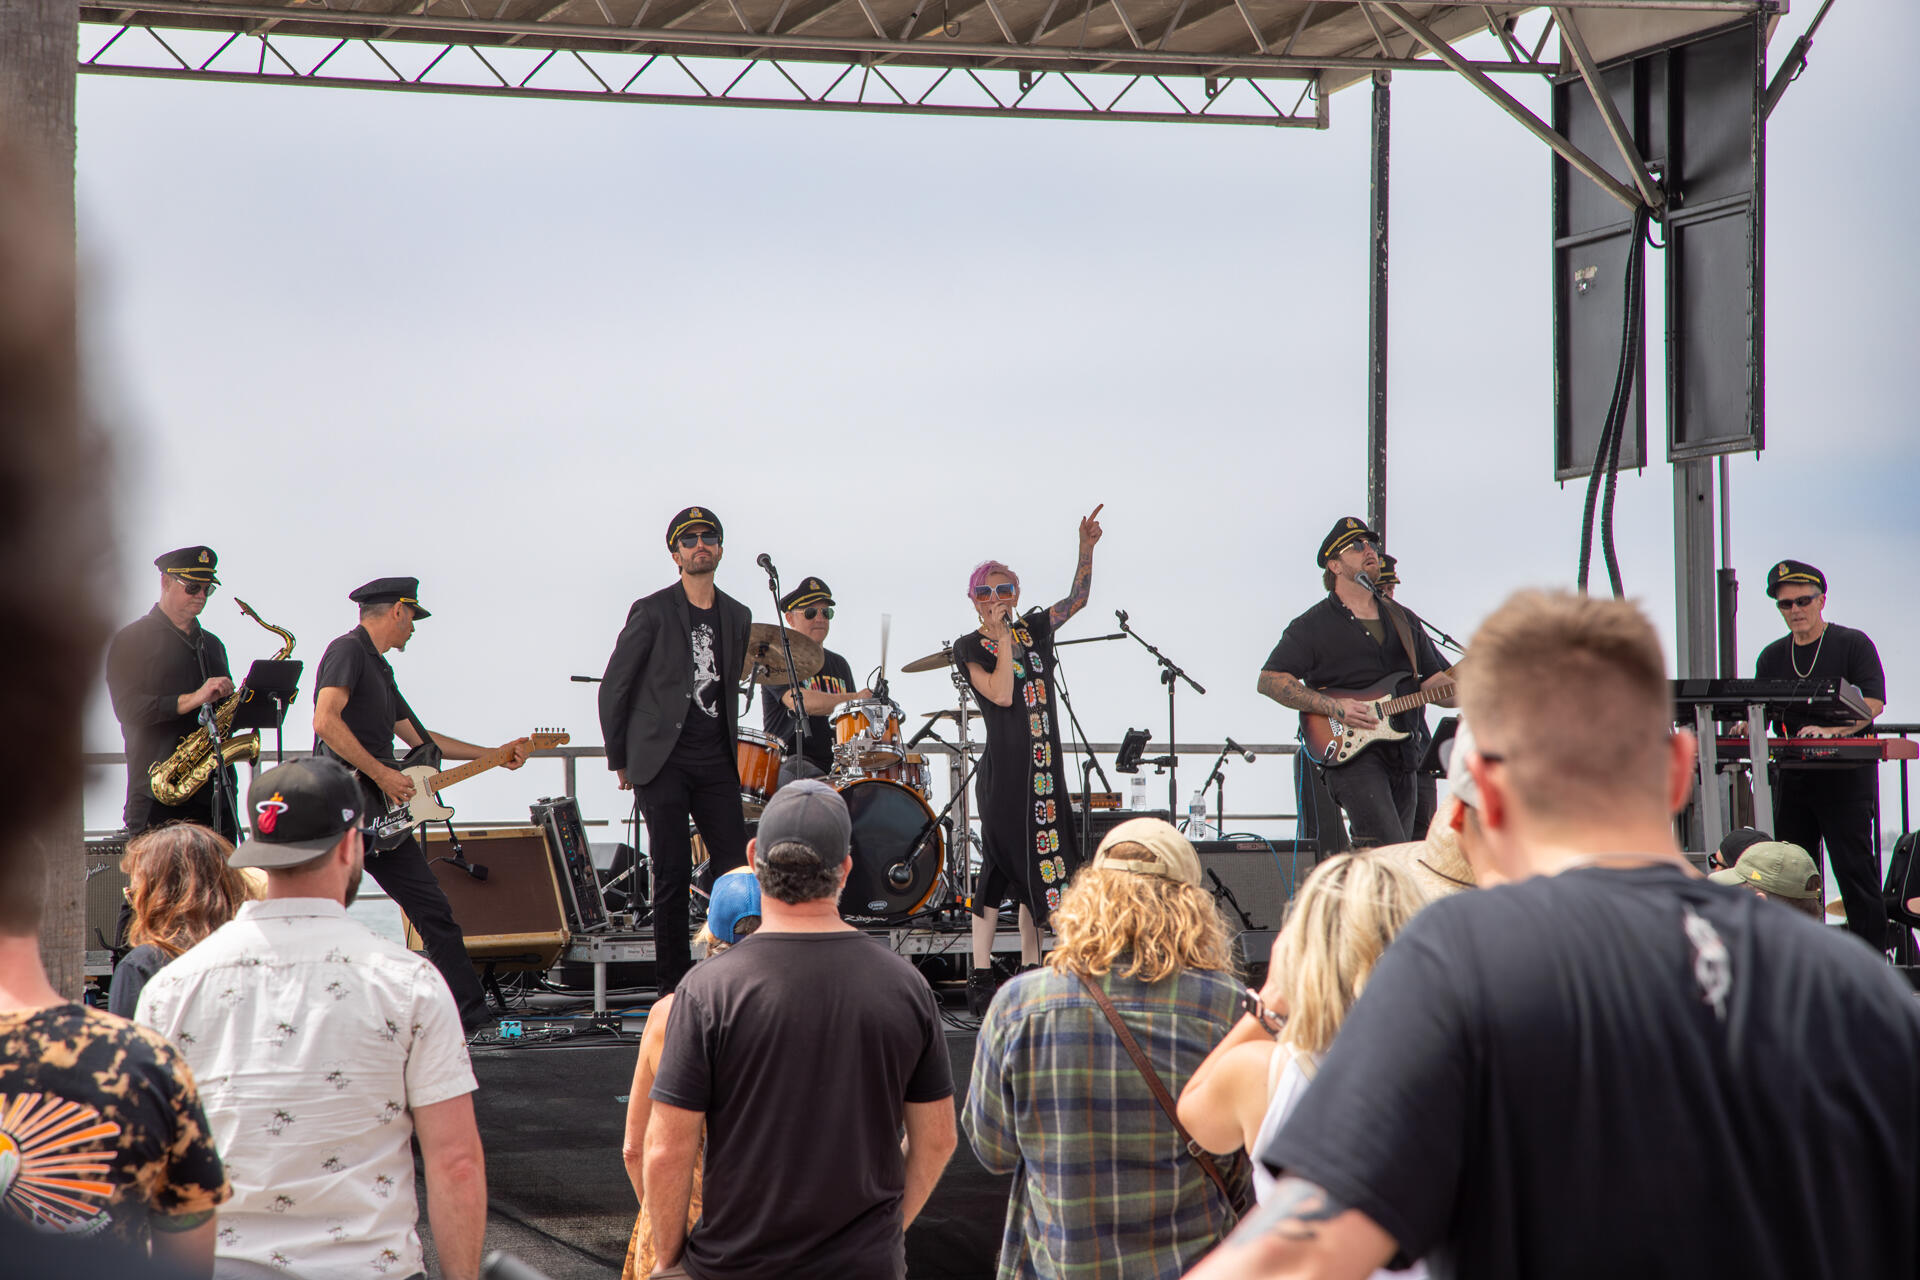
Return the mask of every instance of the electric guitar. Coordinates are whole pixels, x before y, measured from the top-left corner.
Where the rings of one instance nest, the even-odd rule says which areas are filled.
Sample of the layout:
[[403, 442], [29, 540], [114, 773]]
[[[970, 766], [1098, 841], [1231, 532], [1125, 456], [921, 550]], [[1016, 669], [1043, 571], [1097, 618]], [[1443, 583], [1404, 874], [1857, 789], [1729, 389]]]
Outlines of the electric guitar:
[[[395, 767], [415, 784], [412, 798], [405, 802], [394, 801], [363, 775], [371, 817], [362, 838], [373, 852], [384, 852], [397, 846], [423, 823], [451, 818], [455, 810], [440, 802], [439, 791], [510, 761], [517, 742], [508, 743], [449, 770], [438, 771], [439, 749], [430, 740], [409, 752]], [[526, 738], [532, 752], [566, 745], [571, 737], [566, 731], [540, 730]]]
[[1325, 766], [1335, 767], [1347, 764], [1375, 743], [1406, 739], [1410, 733], [1393, 727], [1391, 717], [1453, 696], [1456, 688], [1451, 680], [1427, 690], [1422, 690], [1396, 696], [1395, 690], [1414, 678], [1404, 672], [1386, 686], [1369, 690], [1318, 690], [1331, 698], [1356, 700], [1365, 704], [1379, 722], [1375, 727], [1364, 729], [1348, 725], [1343, 720], [1302, 711], [1301, 718], [1305, 748], [1312, 759]]

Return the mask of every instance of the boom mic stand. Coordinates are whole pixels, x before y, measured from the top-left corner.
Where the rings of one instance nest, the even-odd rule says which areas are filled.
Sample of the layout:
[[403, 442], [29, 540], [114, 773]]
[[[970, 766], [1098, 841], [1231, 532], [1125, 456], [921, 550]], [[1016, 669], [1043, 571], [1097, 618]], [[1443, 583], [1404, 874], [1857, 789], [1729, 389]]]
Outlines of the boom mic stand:
[[[1228, 755], [1237, 754], [1242, 755], [1247, 763], [1253, 763], [1257, 757], [1227, 736], [1222, 750], [1212, 764], [1207, 785], [1214, 787], [1216, 794], [1216, 827], [1219, 838], [1225, 838], [1226, 830], [1224, 823], [1224, 764]], [[1237, 901], [1234, 906], [1238, 911]]]
[[217, 832], [221, 831], [219, 820], [223, 804], [235, 823], [236, 838], [241, 834], [239, 809], [227, 775], [228, 767], [223, 759], [224, 744], [217, 723], [217, 716], [213, 709], [215, 703], [209, 702], [201, 705], [198, 718], [207, 732], [214, 763], [210, 780], [214, 788], [214, 802], [212, 814], [212, 827]]
[[1167, 686], [1168, 708], [1168, 740], [1167, 753], [1163, 758], [1169, 773], [1169, 815], [1177, 815], [1179, 811], [1177, 780], [1177, 739], [1175, 733], [1175, 698], [1178, 682], [1183, 680], [1197, 693], [1204, 696], [1207, 691], [1189, 676], [1185, 671], [1130, 627], [1127, 611], [1115, 610], [1121, 631], [1136, 640], [1154, 657], [1161, 668], [1160, 680]]
[[[1073, 710], [1063, 676], [1063, 669], [1057, 649], [1064, 644], [1089, 643], [1123, 638], [1118, 634], [1055, 642], [1055, 689], [1068, 716], [1079, 749], [1084, 752], [1085, 760], [1081, 767], [1084, 813], [1078, 836], [1080, 864], [1084, 865], [1091, 857], [1090, 841], [1092, 806], [1090, 791], [1091, 775], [1097, 772], [1107, 790], [1114, 790], [1111, 781], [1088, 744], [1088, 739]], [[1067, 806], [1071, 811], [1071, 797]]]
[[795, 755], [804, 758], [807, 738], [808, 718], [804, 703], [804, 691], [800, 684], [791, 651], [790, 637], [784, 619], [784, 613], [779, 606], [781, 595], [777, 570], [767, 554], [761, 553], [756, 561], [766, 571], [785, 658], [788, 687], [793, 697], [796, 723]]

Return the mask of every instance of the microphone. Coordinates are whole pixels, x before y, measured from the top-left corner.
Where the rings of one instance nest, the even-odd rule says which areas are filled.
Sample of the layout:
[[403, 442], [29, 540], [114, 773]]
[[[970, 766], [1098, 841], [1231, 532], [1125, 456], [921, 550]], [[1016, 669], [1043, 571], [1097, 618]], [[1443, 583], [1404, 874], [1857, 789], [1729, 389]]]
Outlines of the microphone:
[[767, 553], [762, 552], [756, 558], [756, 563], [771, 576], [777, 576], [777, 570]]
[[469, 862], [463, 857], [448, 860], [455, 866], [477, 881], [485, 881], [488, 877], [489, 872], [486, 865]]
[[1370, 577], [1362, 571], [1354, 575], [1354, 582], [1377, 597], [1380, 593], [1378, 587]]
[[913, 869], [911, 865], [905, 862], [896, 862], [889, 867], [886, 873], [886, 878], [890, 886], [899, 889], [903, 889], [909, 886], [913, 877]]
[[1235, 742], [1231, 737], [1226, 737], [1224, 744], [1229, 749], [1242, 755], [1247, 763], [1255, 762], [1255, 754]]

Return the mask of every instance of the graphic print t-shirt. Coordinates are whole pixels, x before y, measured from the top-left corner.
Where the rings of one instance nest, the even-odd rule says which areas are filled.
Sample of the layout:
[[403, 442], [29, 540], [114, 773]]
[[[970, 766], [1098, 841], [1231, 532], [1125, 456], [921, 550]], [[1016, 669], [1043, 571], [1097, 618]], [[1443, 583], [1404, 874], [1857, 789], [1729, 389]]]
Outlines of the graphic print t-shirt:
[[178, 1052], [157, 1032], [73, 1003], [45, 1009], [0, 1015], [0, 1214], [46, 1232], [111, 1238], [136, 1247], [146, 1242], [151, 1214], [178, 1215], [210, 1211], [228, 1198], [229, 1188], [191, 1072]]
[[688, 706], [679, 741], [679, 749], [684, 755], [703, 759], [725, 756], [729, 749], [725, 736], [722, 699], [728, 695], [731, 685], [720, 670], [719, 613], [715, 608], [704, 609], [689, 605], [691, 646], [693, 658], [693, 696]]

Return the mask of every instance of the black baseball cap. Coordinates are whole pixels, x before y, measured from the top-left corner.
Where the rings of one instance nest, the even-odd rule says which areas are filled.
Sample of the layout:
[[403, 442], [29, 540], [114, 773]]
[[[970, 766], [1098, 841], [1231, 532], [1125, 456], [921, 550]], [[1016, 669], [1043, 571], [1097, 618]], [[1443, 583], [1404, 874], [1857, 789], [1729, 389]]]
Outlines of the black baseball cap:
[[1827, 583], [1823, 573], [1812, 565], [1789, 559], [1775, 564], [1768, 574], [1766, 581], [1766, 594], [1777, 599], [1779, 587], [1796, 584], [1812, 584], [1821, 595], [1826, 591]]
[[349, 599], [360, 604], [405, 603], [411, 605], [415, 621], [433, 616], [418, 600], [419, 588], [418, 579], [414, 577], [388, 577], [371, 581], [349, 593]]
[[764, 852], [784, 843], [798, 843], [813, 851], [825, 866], [837, 866], [850, 852], [851, 818], [844, 799], [830, 785], [815, 779], [800, 779], [780, 787], [762, 812], [756, 834], [756, 848]]
[[1349, 516], [1337, 521], [1320, 545], [1315, 567], [1323, 567], [1330, 560], [1339, 554], [1352, 542], [1363, 539], [1379, 544], [1378, 538], [1361, 518]]
[[817, 577], [808, 577], [779, 600], [779, 608], [783, 613], [811, 605], [831, 605], [835, 603], [827, 584]]
[[671, 550], [680, 534], [689, 528], [704, 524], [712, 527], [715, 533], [724, 539], [724, 530], [718, 517], [708, 508], [693, 506], [684, 509], [675, 515], [669, 523], [666, 535], [667, 546]]
[[334, 760], [316, 757], [293, 761], [262, 772], [249, 787], [248, 798], [252, 835], [237, 847], [228, 862], [233, 867], [281, 868], [302, 863], [330, 850], [346, 832], [358, 826], [365, 807], [361, 791], [350, 771]]
[[1733, 867], [1750, 847], [1773, 839], [1767, 832], [1753, 827], [1734, 828], [1724, 836], [1717, 849], [1718, 860], [1725, 867]]
[[187, 581], [217, 584], [217, 554], [208, 546], [197, 545], [169, 551], [156, 558], [153, 564], [165, 573]]

